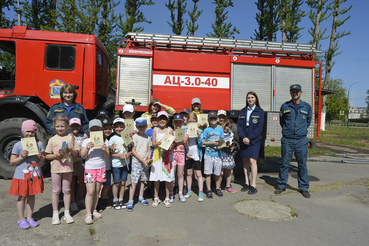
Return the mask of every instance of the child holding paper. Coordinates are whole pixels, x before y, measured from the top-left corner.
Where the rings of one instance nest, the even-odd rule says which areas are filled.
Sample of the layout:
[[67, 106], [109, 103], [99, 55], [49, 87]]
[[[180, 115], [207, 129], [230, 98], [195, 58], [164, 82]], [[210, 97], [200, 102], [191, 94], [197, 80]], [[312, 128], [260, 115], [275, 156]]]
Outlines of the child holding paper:
[[133, 140], [134, 146], [132, 150], [133, 158], [132, 157], [131, 186], [129, 196], [129, 200], [127, 204], [127, 211], [133, 211], [133, 200], [136, 189], [138, 183], [140, 183], [140, 186], [138, 203], [144, 206], [148, 206], [150, 204], [143, 198], [144, 188], [144, 182], [148, 181], [149, 175], [149, 166], [148, 162], [151, 158], [151, 138], [144, 133], [147, 127], [147, 122], [145, 118], [138, 118], [135, 122], [136, 126], [139, 132], [133, 136]]
[[[177, 173], [178, 181], [178, 190], [179, 198], [181, 202], [185, 202], [186, 200], [185, 196], [183, 194], [184, 177], [185, 157], [185, 151], [188, 147], [187, 139], [184, 133], [186, 129], [182, 129], [184, 122], [183, 116], [179, 114], [175, 114], [173, 118], [173, 125], [174, 125], [176, 139], [172, 150], [173, 152], [173, 164], [175, 169], [175, 173]], [[174, 197], [173, 190], [173, 181], [170, 194], [170, 201], [173, 202]], [[178, 133], [178, 131], [180, 136], [176, 136]], [[177, 137], [181, 138], [177, 140]]]
[[[44, 183], [41, 169], [37, 161], [45, 161], [45, 156], [43, 144], [42, 142], [38, 141], [36, 136], [37, 128], [36, 123], [32, 120], [25, 120], [22, 124], [21, 130], [23, 138], [35, 138], [38, 151], [37, 155], [30, 156], [28, 150], [23, 148], [22, 141], [17, 142], [13, 147], [10, 159], [10, 165], [16, 166], [16, 167], [9, 191], [9, 196], [18, 196], [17, 203], [18, 217], [19, 215], [18, 227], [23, 230], [31, 227], [33, 228], [39, 226], [39, 224], [32, 217], [35, 204], [35, 195], [38, 195], [42, 193], [44, 189]], [[25, 218], [24, 213], [27, 200], [27, 219]]]
[[218, 197], [222, 197], [223, 194], [220, 188], [221, 179], [220, 178], [222, 165], [221, 154], [221, 150], [217, 148], [219, 144], [218, 141], [224, 138], [224, 133], [222, 128], [217, 125], [217, 114], [214, 110], [208, 114], [209, 127], [206, 128], [203, 133], [204, 143], [206, 147], [205, 149], [204, 166], [204, 173], [206, 176], [207, 198], [213, 198], [211, 188], [211, 176], [213, 173], [215, 177], [216, 187], [216, 192], [215, 192]]
[[99, 219], [103, 216], [96, 209], [100, 190], [102, 183], [106, 181], [106, 166], [105, 159], [109, 157], [108, 141], [99, 140], [103, 142], [101, 149], [96, 146], [101, 143], [91, 138], [94, 135], [103, 135], [102, 133], [103, 129], [101, 121], [97, 119], [94, 119], [89, 122], [89, 126], [90, 138], [84, 140], [82, 144], [81, 157], [86, 160], [85, 163], [85, 179], [86, 187], [87, 191], [85, 200], [86, 210], [85, 223], [88, 225], [93, 223], [92, 215], [95, 219]]
[[174, 166], [172, 162], [172, 152], [170, 149], [166, 150], [160, 147], [162, 143], [161, 141], [167, 133], [173, 136], [173, 130], [167, 127], [169, 119], [168, 113], [164, 111], [160, 111], [158, 114], [158, 127], [154, 128], [152, 140], [152, 146], [155, 148], [153, 156], [153, 164], [151, 168], [150, 175], [150, 181], [155, 181], [154, 188], [154, 201], [152, 204], [153, 207], [157, 207], [160, 202], [158, 193], [159, 189], [160, 181], [165, 181], [166, 197], [164, 203], [167, 208], [171, 207], [169, 196], [169, 191], [171, 183], [175, 179], [174, 170]]
[[[52, 191], [52, 205], [53, 211], [52, 224], [56, 225], [60, 224], [59, 213], [58, 211], [59, 197], [60, 192], [62, 191], [64, 195], [63, 197], [65, 210], [64, 213], [64, 219], [67, 224], [73, 223], [74, 221], [70, 214], [71, 194], [71, 185], [73, 174], [73, 157], [77, 157], [79, 148], [77, 141], [70, 135], [68, 135], [69, 119], [64, 115], [58, 114], [53, 119], [53, 127], [57, 134], [52, 137], [49, 141], [45, 151], [46, 153], [46, 159], [51, 161], [51, 165]], [[67, 151], [65, 155], [64, 155], [59, 152], [64, 152], [65, 147]]]
[[120, 118], [116, 118], [113, 122], [113, 128], [116, 134], [109, 140], [109, 145], [112, 146], [112, 162], [113, 184], [112, 188], [113, 198], [113, 208], [117, 210], [122, 209], [127, 207], [124, 204], [123, 200], [128, 173], [128, 167], [130, 160], [131, 152], [128, 151], [128, 147], [125, 143], [121, 135], [125, 129], [125, 123], [124, 119]]

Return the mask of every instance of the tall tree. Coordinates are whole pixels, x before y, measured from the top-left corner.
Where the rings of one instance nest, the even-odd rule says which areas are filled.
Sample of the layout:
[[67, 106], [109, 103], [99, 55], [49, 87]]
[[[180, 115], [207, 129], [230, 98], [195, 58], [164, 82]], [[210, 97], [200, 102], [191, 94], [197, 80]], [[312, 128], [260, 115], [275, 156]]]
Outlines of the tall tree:
[[321, 49], [321, 41], [328, 38], [324, 36], [327, 30], [327, 27], [323, 30], [321, 30], [321, 23], [326, 20], [331, 16], [327, 13], [329, 9], [327, 4], [328, 0], [309, 0], [306, 2], [310, 8], [309, 17], [309, 18], [313, 24], [313, 27], [309, 28], [308, 32], [312, 36], [312, 40], [309, 42], [313, 45], [318, 49]]
[[56, 0], [32, 0], [30, 4], [28, 0], [23, 3], [23, 16], [25, 24], [29, 27], [35, 28], [39, 30], [46, 30], [51, 31], [55, 30], [57, 23], [57, 16], [56, 7], [57, 3]]
[[[343, 52], [339, 50], [338, 40], [343, 37], [351, 34], [351, 31], [344, 31], [338, 32], [337, 29], [345, 23], [350, 17], [350, 15], [343, 19], [344, 20], [339, 20], [339, 16], [345, 15], [352, 8], [352, 4], [347, 8], [340, 9], [341, 4], [345, 3], [348, 0], [334, 0], [331, 4], [333, 11], [332, 16], [333, 14], [333, 19], [329, 46], [328, 51], [325, 52], [325, 75], [322, 87], [327, 89], [330, 79], [330, 75], [332, 70], [333, 64], [334, 66], [333, 58]], [[325, 119], [327, 108], [327, 96], [323, 96], [322, 104], [322, 108], [321, 125], [322, 130], [325, 130]]]
[[277, 11], [279, 3], [278, 1], [270, 0], [258, 0], [258, 2], [256, 2], [257, 8], [260, 12], [256, 14], [256, 20], [258, 24], [258, 29], [255, 29], [254, 33], [254, 37], [250, 37], [257, 40], [262, 40], [275, 41], [276, 39], [276, 33], [278, 30], [279, 22], [278, 13]]
[[143, 12], [139, 9], [143, 6], [148, 6], [156, 4], [150, 0], [126, 0], [126, 3], [124, 4], [125, 8], [125, 18], [124, 20], [124, 15], [119, 14], [119, 20], [117, 25], [122, 37], [123, 37], [129, 32], [141, 32], [145, 29], [142, 27], [135, 27], [136, 24], [143, 23], [151, 23], [151, 21], [147, 20], [144, 16]]
[[214, 0], [213, 4], [216, 4], [215, 11], [215, 21], [212, 25], [213, 32], [211, 33], [207, 33], [208, 38], [209, 37], [226, 38], [230, 38], [230, 37], [234, 38], [234, 34], [239, 34], [239, 30], [235, 27], [232, 28], [233, 24], [229, 22], [227, 24], [226, 21], [228, 18], [228, 11], [226, 11], [226, 8], [230, 7], [234, 7], [233, 1], [231, 0]]
[[194, 6], [191, 12], [189, 10], [188, 12], [190, 20], [191, 21], [186, 21], [187, 30], [187, 35], [194, 36], [195, 34], [195, 33], [199, 27], [198, 23], [197, 25], [196, 23], [200, 15], [202, 14], [203, 10], [198, 10], [197, 2], [198, 4], [199, 0], [192, 0], [194, 5]]
[[186, 11], [186, 7], [187, 5], [186, 0], [178, 0], [175, 4], [175, 0], [168, 0], [168, 3], [164, 5], [169, 9], [170, 13], [171, 22], [167, 22], [170, 27], [172, 28], [172, 32], [177, 35], [181, 35], [184, 28], [185, 21], [184, 23], [183, 16], [185, 15]]
[[14, 21], [15, 20], [10, 20], [10, 19], [6, 17], [5, 12], [4, 10], [6, 9], [9, 11], [14, 5], [14, 1], [8, 0], [0, 0], [0, 28], [9, 28]]
[[346, 95], [346, 90], [343, 86], [343, 81], [340, 79], [331, 79], [328, 84], [329, 91], [330, 90], [336, 91], [336, 93], [327, 96], [327, 121], [336, 120], [340, 119], [340, 111], [349, 112], [347, 111], [348, 99]]
[[302, 19], [305, 15], [305, 11], [302, 11], [300, 7], [303, 3], [303, 0], [280, 0], [279, 17], [280, 15], [280, 29], [282, 33], [282, 42], [296, 42], [301, 36], [300, 31], [304, 28], [298, 26]]

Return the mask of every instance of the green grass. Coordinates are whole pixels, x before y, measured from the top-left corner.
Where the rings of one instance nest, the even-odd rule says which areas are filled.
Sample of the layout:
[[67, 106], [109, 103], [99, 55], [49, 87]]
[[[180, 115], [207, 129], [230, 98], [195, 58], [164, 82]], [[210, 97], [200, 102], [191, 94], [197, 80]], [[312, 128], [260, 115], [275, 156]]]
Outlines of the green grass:
[[325, 131], [320, 131], [320, 136], [318, 142], [329, 143], [337, 145], [362, 149], [369, 149], [369, 129], [367, 128], [335, 127], [332, 126], [328, 127], [327, 126]]
[[[281, 147], [267, 146], [265, 148], [265, 157], [268, 158], [281, 157]], [[309, 147], [308, 152], [308, 156], [312, 156], [325, 155], [336, 155], [332, 152], [327, 150], [317, 149], [310, 149]]]

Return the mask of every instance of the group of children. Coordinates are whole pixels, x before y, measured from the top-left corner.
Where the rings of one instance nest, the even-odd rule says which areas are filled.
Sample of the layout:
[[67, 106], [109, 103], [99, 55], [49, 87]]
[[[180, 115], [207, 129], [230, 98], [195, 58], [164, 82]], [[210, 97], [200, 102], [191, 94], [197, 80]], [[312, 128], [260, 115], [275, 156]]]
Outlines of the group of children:
[[[60, 224], [58, 204], [60, 192], [63, 192], [64, 208], [64, 219], [67, 224], [75, 222], [69, 211], [78, 211], [78, 205], [86, 207], [85, 224], [92, 224], [94, 220], [103, 217], [97, 209], [98, 201], [106, 205], [108, 193], [111, 186], [111, 176], [113, 176], [112, 192], [114, 210], [125, 209], [132, 211], [134, 207], [134, 198], [138, 187], [138, 203], [144, 206], [150, 205], [144, 197], [145, 182], [148, 190], [154, 189], [152, 206], [157, 207], [160, 202], [159, 195], [160, 182], [165, 182], [165, 198], [163, 202], [166, 207], [171, 207], [174, 200], [174, 184], [177, 183], [179, 201], [184, 202], [193, 195], [192, 184], [197, 182], [198, 190], [198, 202], [204, 201], [203, 172], [205, 176], [206, 190], [205, 194], [207, 198], [212, 198], [211, 181], [212, 174], [215, 180], [215, 194], [219, 197], [223, 196], [221, 187], [222, 178], [226, 179], [225, 191], [232, 193], [238, 192], [231, 188], [232, 171], [235, 165], [231, 150], [233, 145], [232, 121], [227, 118], [225, 110], [213, 111], [208, 114], [208, 124], [198, 125], [197, 136], [189, 136], [187, 124], [198, 123], [198, 115], [202, 113], [200, 99], [193, 98], [191, 110], [185, 108], [179, 114], [175, 114], [172, 119], [172, 128], [169, 124], [169, 114], [165, 111], [160, 111], [151, 115], [150, 122], [144, 117], [137, 118], [134, 122], [134, 129], [129, 132], [132, 141], [127, 146], [121, 135], [126, 128], [125, 120], [133, 119], [135, 113], [133, 105], [128, 104], [123, 107], [123, 118], [115, 118], [112, 123], [104, 112], [99, 112], [98, 117], [89, 122], [89, 128], [90, 138], [85, 138], [80, 134], [81, 123], [78, 118], [69, 119], [63, 115], [56, 115], [52, 122], [56, 135], [50, 138], [45, 150], [41, 141], [36, 138], [37, 124], [32, 120], [25, 120], [22, 125], [22, 134], [24, 138], [35, 137], [39, 151], [37, 155], [28, 156], [28, 150], [23, 149], [21, 141], [14, 145], [9, 164], [17, 166], [10, 189], [9, 194], [18, 197], [17, 206], [19, 217], [18, 227], [24, 229], [39, 226], [32, 216], [36, 195], [43, 193], [43, 177], [37, 161], [47, 160], [51, 162], [53, 225]], [[174, 136], [176, 129], [185, 129], [185, 135], [180, 142], [174, 141], [168, 149], [162, 148], [163, 138], [169, 135]], [[128, 202], [124, 204], [123, 199], [129, 171], [131, 175], [131, 183]], [[97, 146], [98, 140], [94, 132], [103, 132], [102, 146]], [[76, 180], [79, 182], [78, 199], [77, 203], [74, 189]], [[23, 216], [27, 200], [27, 219]], [[204, 159], [202, 148], [205, 144]], [[59, 153], [66, 148], [66, 153]], [[32, 174], [26, 173], [27, 169]], [[36, 171], [32, 173], [31, 169]]]

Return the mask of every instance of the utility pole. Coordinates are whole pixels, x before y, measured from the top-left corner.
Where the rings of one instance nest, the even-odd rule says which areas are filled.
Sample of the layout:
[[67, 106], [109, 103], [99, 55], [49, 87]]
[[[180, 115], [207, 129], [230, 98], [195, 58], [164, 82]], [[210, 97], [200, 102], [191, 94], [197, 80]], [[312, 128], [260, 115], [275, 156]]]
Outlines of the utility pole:
[[360, 82], [353, 82], [355, 83], [351, 84], [348, 90], [348, 106], [347, 111], [348, 109], [347, 116], [347, 127], [349, 127], [349, 114], [350, 102], [349, 104], [350, 96], [350, 90], [353, 85], [358, 83]]
[[17, 0], [17, 6], [16, 11], [18, 19], [18, 26], [22, 25], [21, 24], [21, 17], [22, 9], [20, 9], [20, 5], [19, 0]]

